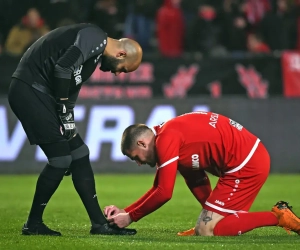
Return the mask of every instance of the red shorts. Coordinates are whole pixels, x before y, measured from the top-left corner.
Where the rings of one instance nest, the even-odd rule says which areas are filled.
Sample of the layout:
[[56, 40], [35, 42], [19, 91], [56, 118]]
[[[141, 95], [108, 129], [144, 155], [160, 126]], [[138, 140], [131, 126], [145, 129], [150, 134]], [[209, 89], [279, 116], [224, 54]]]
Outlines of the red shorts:
[[207, 199], [203, 208], [207, 210], [212, 211], [224, 216], [238, 212], [248, 212], [262, 186], [265, 182], [268, 176], [270, 168], [270, 159], [269, 154], [263, 144], [259, 142], [257, 147], [252, 156], [244, 166], [235, 172], [229, 173], [225, 173], [224, 177], [220, 178], [215, 188]]

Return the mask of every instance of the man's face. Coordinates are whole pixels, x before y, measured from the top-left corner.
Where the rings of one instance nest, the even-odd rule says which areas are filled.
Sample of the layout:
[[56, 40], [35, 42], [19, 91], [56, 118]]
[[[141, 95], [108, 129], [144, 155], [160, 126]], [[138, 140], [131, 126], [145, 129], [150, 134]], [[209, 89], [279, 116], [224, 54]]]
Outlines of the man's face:
[[28, 24], [29, 22], [30, 27], [35, 28], [39, 27], [38, 26], [39, 21], [40, 17], [39, 13], [36, 9], [32, 8], [34, 9], [30, 9], [27, 14], [27, 17], [29, 21]]
[[147, 147], [137, 145], [134, 149], [130, 150], [128, 150], [126, 156], [130, 158], [131, 160], [136, 162], [139, 166], [146, 164], [150, 166], [151, 167], [155, 167], [156, 165], [157, 160], [156, 159], [156, 155], [154, 147], [145, 146]]
[[123, 72], [127, 73], [128, 71], [125, 66], [125, 62], [122, 60], [120, 60], [112, 56], [102, 56], [102, 60], [101, 64], [100, 69], [101, 70], [105, 72], [111, 71], [110, 72], [116, 75], [118, 75]]

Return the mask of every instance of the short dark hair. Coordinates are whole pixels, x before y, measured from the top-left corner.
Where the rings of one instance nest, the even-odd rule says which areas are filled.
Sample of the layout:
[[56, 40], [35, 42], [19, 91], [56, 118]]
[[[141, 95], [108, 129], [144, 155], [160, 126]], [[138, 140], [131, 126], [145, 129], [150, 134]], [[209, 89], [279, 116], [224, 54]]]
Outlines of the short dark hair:
[[147, 131], [149, 130], [149, 127], [144, 124], [136, 124], [128, 126], [125, 130], [124, 130], [121, 141], [121, 150], [124, 155], [125, 155], [127, 150], [131, 150], [135, 144], [138, 138]]

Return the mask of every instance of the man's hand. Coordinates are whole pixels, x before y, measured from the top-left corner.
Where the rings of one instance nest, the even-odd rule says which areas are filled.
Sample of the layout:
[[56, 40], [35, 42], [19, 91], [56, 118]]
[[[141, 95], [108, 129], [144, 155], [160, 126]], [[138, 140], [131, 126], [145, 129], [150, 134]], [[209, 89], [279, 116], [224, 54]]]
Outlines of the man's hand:
[[120, 213], [114, 216], [107, 220], [112, 224], [113, 224], [117, 225], [120, 228], [124, 228], [128, 226], [132, 223], [132, 221], [129, 215], [129, 213]]
[[56, 106], [57, 113], [61, 124], [62, 125], [61, 129], [62, 128], [61, 132], [64, 137], [68, 140], [75, 136], [76, 134], [76, 128], [74, 120], [74, 113], [73, 109], [69, 109], [67, 105], [68, 100], [66, 99], [64, 100], [58, 100]]
[[125, 210], [123, 209], [121, 209], [117, 207], [114, 205], [109, 205], [111, 206], [106, 206], [104, 209], [104, 213], [107, 218], [109, 219], [114, 216], [120, 213], [125, 213]]

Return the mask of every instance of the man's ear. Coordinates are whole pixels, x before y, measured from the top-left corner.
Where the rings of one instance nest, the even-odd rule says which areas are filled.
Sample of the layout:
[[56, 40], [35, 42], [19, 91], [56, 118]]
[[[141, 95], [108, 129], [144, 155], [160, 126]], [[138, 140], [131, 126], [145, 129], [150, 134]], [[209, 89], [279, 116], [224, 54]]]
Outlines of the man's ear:
[[137, 140], [137, 145], [142, 147], [146, 148], [146, 145], [144, 141], [140, 140], [138, 142]]
[[126, 51], [122, 51], [124, 50], [120, 51], [116, 54], [117, 59], [118, 58], [125, 58], [127, 55]]

